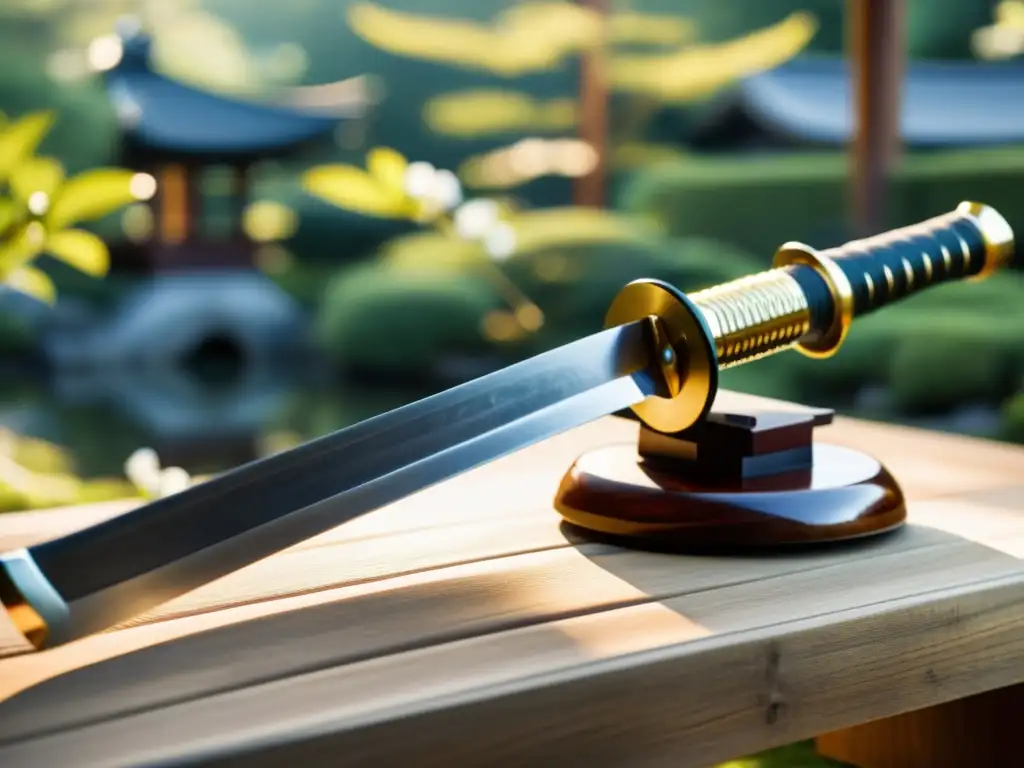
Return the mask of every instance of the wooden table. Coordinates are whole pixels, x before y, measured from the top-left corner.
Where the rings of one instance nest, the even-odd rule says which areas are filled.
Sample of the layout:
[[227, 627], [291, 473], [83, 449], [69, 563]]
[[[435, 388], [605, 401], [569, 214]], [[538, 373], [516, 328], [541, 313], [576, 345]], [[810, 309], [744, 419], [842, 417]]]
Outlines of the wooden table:
[[[849, 547], [766, 557], [689, 557], [643, 553], [580, 540], [562, 528], [550, 502], [562, 473], [579, 452], [609, 442], [635, 440], [636, 423], [607, 418], [413, 496], [180, 598], [122, 628], [43, 653], [18, 655], [9, 626], [0, 635], [0, 766], [163, 764], [203, 760], [228, 765], [545, 765], [702, 766], [818, 735], [821, 751], [866, 766], [957, 765], [955, 749], [972, 748], [970, 765], [989, 765], [986, 750], [1005, 741], [1014, 726], [991, 713], [1021, 691], [1024, 668], [1024, 449], [970, 439], [838, 418], [819, 438], [868, 450], [888, 464], [911, 500], [911, 526], [892, 536]], [[0, 516], [0, 549], [27, 544], [119, 513], [126, 504]], [[988, 746], [957, 732], [980, 713], [986, 720]]]

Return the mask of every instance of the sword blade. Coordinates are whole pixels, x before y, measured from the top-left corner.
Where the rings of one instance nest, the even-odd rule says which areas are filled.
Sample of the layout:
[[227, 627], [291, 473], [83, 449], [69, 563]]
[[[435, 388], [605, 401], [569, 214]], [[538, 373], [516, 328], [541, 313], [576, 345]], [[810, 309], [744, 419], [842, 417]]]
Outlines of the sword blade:
[[284, 453], [259, 460], [85, 530], [0, 558], [18, 590], [45, 620], [49, 635], [45, 645], [53, 645], [110, 627], [177, 596], [402, 497], [561, 432], [638, 403], [656, 391], [643, 321], [612, 328], [344, 429]]

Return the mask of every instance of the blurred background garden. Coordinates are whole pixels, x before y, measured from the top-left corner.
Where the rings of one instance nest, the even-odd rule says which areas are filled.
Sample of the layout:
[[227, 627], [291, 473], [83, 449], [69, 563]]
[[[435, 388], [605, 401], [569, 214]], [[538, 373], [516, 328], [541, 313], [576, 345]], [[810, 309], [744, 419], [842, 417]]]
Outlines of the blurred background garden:
[[[599, 328], [612, 297], [631, 278], [658, 276], [690, 291], [767, 267], [777, 246], [790, 239], [825, 248], [851, 238], [851, 93], [847, 4], [840, 0], [373, 0], [4, 0], [0, 5], [0, 253], [0, 400], [2, 509], [37, 507], [136, 492], [123, 478], [125, 460], [141, 445], [192, 473], [215, 472], [330, 431]], [[1024, 442], [1024, 275], [1016, 269], [982, 283], [938, 288], [860, 323], [836, 359], [811, 362], [792, 352], [724, 373], [726, 387], [835, 407], [848, 414]], [[906, 0], [899, 145], [878, 226], [898, 226], [945, 212], [965, 198], [988, 202], [1024, 230], [1024, 3], [977, 0]]]
[[[898, 48], [906, 63], [895, 75], [901, 106], [883, 186], [855, 188], [866, 154], [856, 154], [849, 13], [855, 0], [152, 0], [1, 0], [0, 22], [0, 512], [175, 490], [181, 475], [151, 482], [162, 464], [205, 475], [283, 449], [598, 329], [612, 297], [630, 279], [655, 276], [691, 291], [766, 268], [783, 241], [834, 246], [864, 231], [914, 223], [971, 198], [994, 206], [1024, 233], [1024, 1], [903, 0]], [[939, 287], [859, 322], [837, 358], [815, 362], [789, 352], [723, 373], [725, 387], [828, 406], [847, 414], [1024, 443], [1024, 274], [1016, 267], [985, 282]], [[811, 750], [798, 744], [749, 764], [819, 765]]]

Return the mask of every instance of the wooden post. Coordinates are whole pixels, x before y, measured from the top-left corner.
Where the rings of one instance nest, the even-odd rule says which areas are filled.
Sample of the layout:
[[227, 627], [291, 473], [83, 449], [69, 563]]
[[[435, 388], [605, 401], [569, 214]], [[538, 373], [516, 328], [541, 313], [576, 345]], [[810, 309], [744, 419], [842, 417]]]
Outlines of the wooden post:
[[[606, 195], [608, 112], [607, 42], [605, 36], [607, 23], [602, 26], [602, 38], [581, 56], [580, 66], [578, 138], [593, 147], [597, 156], [597, 163], [592, 171], [574, 182], [573, 201], [576, 206], [603, 207]], [[609, 11], [609, 0], [576, 0], [580, 5], [593, 11], [606, 21]]]
[[1024, 706], [1024, 685], [1017, 685], [950, 702], [929, 708], [818, 736], [817, 751], [824, 756], [858, 768], [958, 768], [962, 766], [1013, 765], [1019, 752], [1019, 714]]
[[883, 231], [889, 198], [889, 179], [898, 156], [900, 139], [901, 90], [905, 55], [905, 0], [847, 0], [847, 19], [849, 54], [851, 62], [853, 107], [856, 120], [851, 155], [852, 205], [852, 224], [856, 236], [865, 236]]
[[189, 207], [188, 179], [187, 172], [181, 164], [168, 164], [162, 167], [158, 183], [161, 191], [159, 231], [160, 244], [173, 245], [182, 244], [188, 235]]

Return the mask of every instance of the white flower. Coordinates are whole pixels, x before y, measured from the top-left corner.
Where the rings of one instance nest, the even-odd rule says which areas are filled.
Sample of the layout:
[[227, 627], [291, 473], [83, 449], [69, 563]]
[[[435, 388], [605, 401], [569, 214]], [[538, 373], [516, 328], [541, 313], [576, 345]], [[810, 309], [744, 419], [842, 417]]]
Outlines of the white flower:
[[46, 192], [40, 191], [35, 191], [29, 196], [27, 205], [31, 213], [38, 216], [44, 215], [49, 208], [50, 202], [49, 197]]
[[437, 171], [431, 163], [421, 162], [412, 162], [406, 169], [404, 175], [404, 189], [409, 196], [415, 199], [424, 199], [430, 197], [434, 188]]
[[430, 194], [430, 198], [445, 211], [454, 209], [462, 200], [462, 191], [461, 184], [458, 178], [452, 171], [444, 169], [435, 172], [433, 179], [433, 187]]
[[161, 468], [159, 458], [152, 448], [139, 448], [127, 459], [124, 466], [125, 475], [139, 491], [146, 498], [159, 498], [177, 493], [189, 487], [191, 479], [188, 473], [180, 467]]
[[139, 448], [126, 461], [124, 465], [124, 471], [127, 478], [140, 489], [155, 486], [160, 470], [160, 465], [158, 457], [155, 451], [149, 448]]
[[191, 478], [188, 472], [180, 467], [172, 466], [174, 467], [168, 467], [161, 472], [159, 487], [159, 495], [162, 497], [169, 496], [185, 490], [191, 485]]
[[515, 231], [511, 225], [506, 222], [498, 222], [488, 230], [484, 237], [484, 245], [487, 252], [494, 261], [504, 261], [514, 254], [516, 247], [516, 238]]
[[467, 201], [455, 211], [453, 218], [455, 228], [458, 235], [462, 238], [468, 240], [481, 240], [498, 222], [499, 213], [497, 204], [493, 200], [485, 199]]

